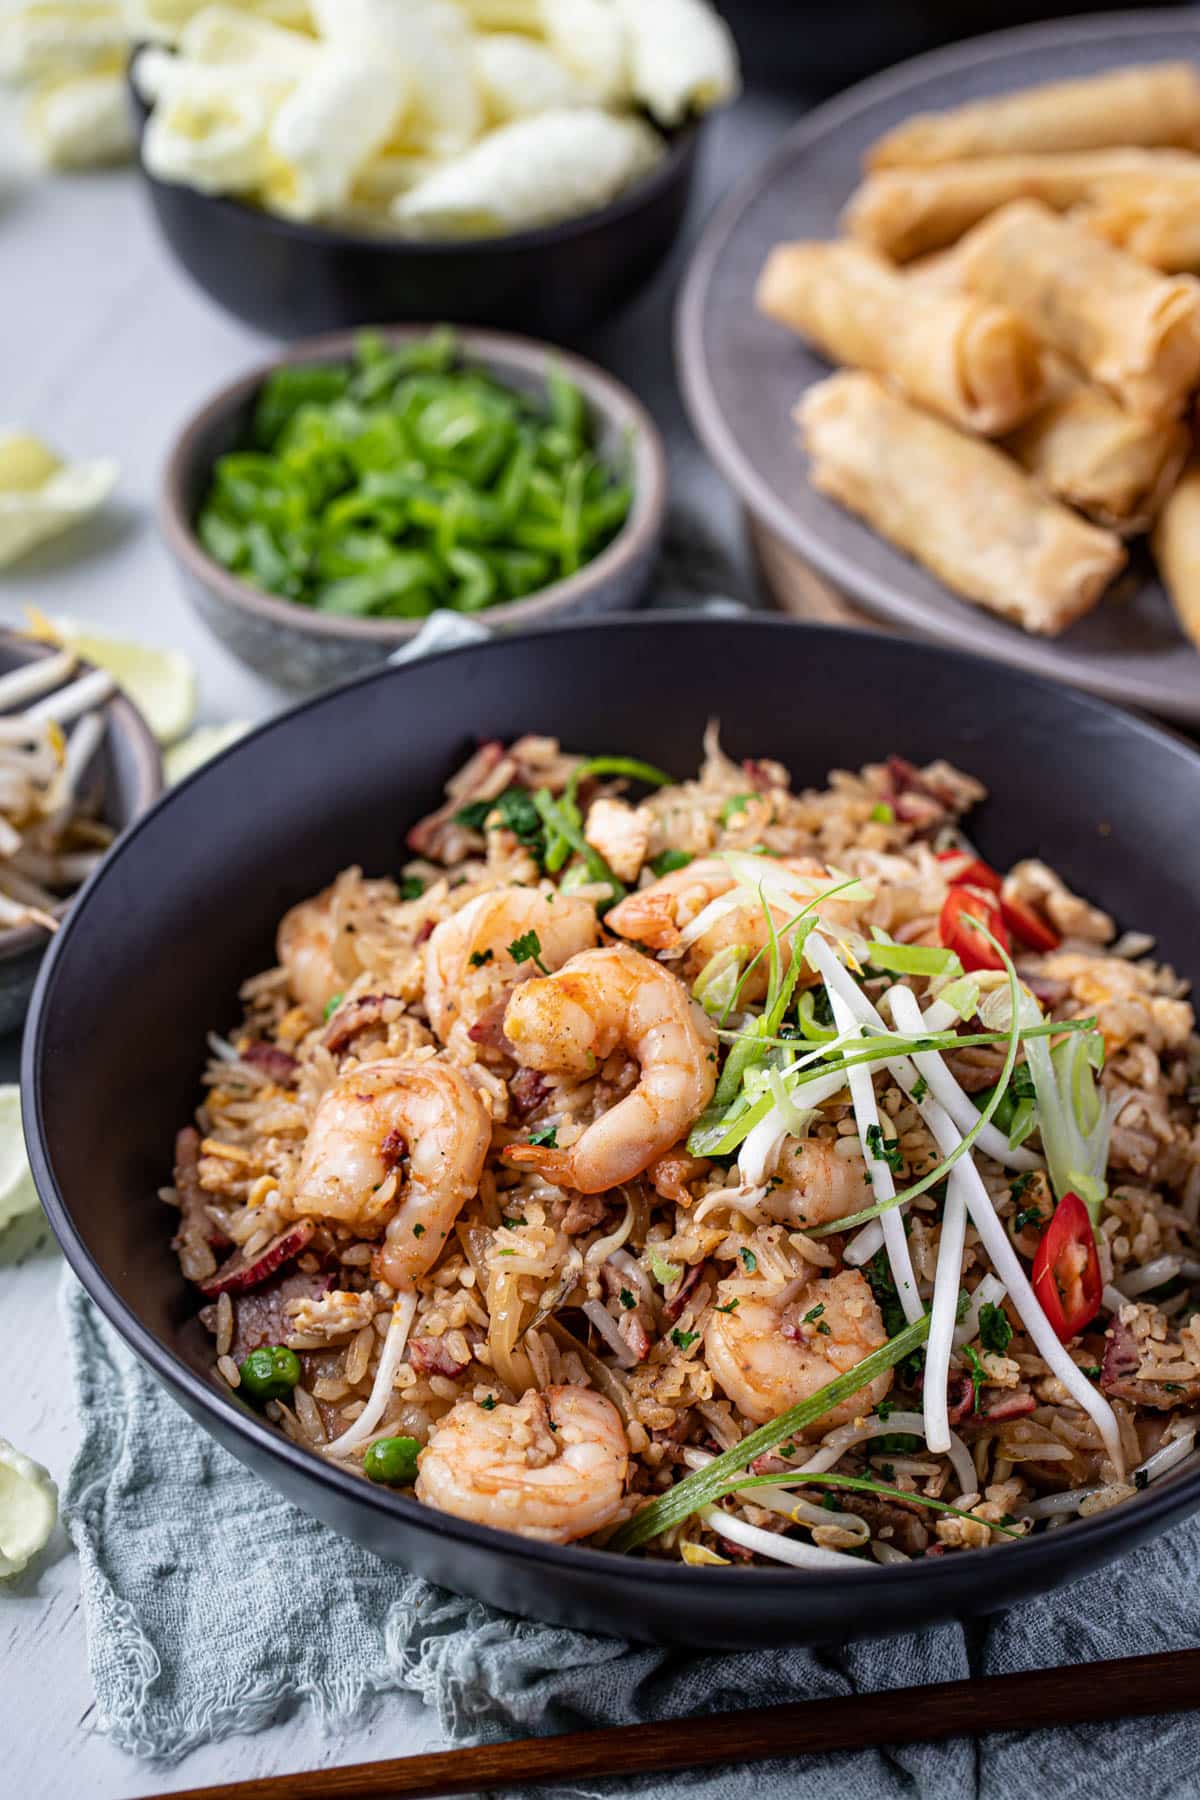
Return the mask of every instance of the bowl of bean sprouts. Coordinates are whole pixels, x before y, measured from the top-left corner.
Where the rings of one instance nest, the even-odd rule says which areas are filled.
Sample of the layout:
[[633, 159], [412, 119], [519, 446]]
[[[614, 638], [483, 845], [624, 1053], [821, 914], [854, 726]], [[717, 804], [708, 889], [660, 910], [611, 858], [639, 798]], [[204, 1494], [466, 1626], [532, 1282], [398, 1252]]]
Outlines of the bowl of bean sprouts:
[[157, 745], [144, 719], [107, 673], [89, 665], [69, 650], [57, 649], [13, 633], [0, 633], [0, 1031], [15, 1030], [24, 1016], [41, 958], [79, 888], [85, 883], [122, 830], [150, 805], [162, 789], [162, 767]]

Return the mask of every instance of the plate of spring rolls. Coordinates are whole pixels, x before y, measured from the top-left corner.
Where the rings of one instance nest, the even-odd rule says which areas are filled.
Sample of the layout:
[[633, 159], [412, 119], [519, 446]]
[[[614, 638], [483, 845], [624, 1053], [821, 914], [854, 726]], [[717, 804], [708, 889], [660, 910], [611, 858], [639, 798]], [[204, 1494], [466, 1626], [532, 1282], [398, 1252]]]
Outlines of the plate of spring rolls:
[[801, 120], [754, 179], [715, 215], [694, 258], [679, 305], [678, 352], [687, 402], [700, 435], [761, 526], [875, 616], [1183, 721], [1200, 724], [1200, 15], [1150, 11], [1010, 31], [918, 59], [856, 88]]

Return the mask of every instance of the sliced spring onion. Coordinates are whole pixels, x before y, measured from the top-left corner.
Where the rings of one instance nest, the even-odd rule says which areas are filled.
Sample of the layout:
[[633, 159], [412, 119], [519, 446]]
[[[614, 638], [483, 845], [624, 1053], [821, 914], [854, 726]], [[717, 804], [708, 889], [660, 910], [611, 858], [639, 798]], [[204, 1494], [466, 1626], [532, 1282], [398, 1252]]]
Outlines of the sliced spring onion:
[[[1075, 1034], [1052, 1050], [1044, 1039], [1030, 1043], [1026, 1054], [1036, 1090], [1040, 1131], [1051, 1181], [1058, 1198], [1071, 1191], [1085, 1201], [1095, 1225], [1107, 1191], [1106, 1174], [1112, 1113], [1097, 1092], [1094, 1073], [1096, 1051], [1087, 1034]], [[1031, 996], [1030, 1008], [1038, 1006]]]
[[717, 952], [706, 964], [694, 982], [692, 990], [693, 996], [711, 1017], [722, 1019], [727, 1017], [734, 1004], [740, 982], [742, 962], [751, 955], [751, 946], [727, 945]]
[[612, 1539], [609, 1547], [620, 1552], [635, 1548], [678, 1524], [721, 1495], [730, 1476], [746, 1468], [758, 1455], [773, 1450], [792, 1436], [803, 1431], [891, 1369], [924, 1343], [929, 1329], [929, 1317], [924, 1314], [881, 1347], [813, 1395], [754, 1432], [703, 1469], [694, 1472], [638, 1512]]
[[872, 933], [873, 940], [868, 947], [871, 966], [886, 972], [906, 975], [956, 978], [963, 973], [959, 957], [950, 949], [921, 945], [896, 943], [875, 926]]
[[568, 813], [565, 807], [556, 801], [547, 789], [538, 789], [533, 796], [534, 804], [548, 831], [547, 869], [551, 868], [552, 837], [581, 855], [591, 880], [608, 885], [612, 899], [605, 905], [612, 905], [626, 894], [627, 890], [614, 873], [607, 862], [585, 839], [582, 829]]
[[671, 785], [673, 777], [654, 766], [635, 758], [622, 756], [598, 756], [583, 761], [573, 770], [566, 787], [566, 793], [574, 803], [581, 782], [591, 777], [621, 777], [658, 788]]

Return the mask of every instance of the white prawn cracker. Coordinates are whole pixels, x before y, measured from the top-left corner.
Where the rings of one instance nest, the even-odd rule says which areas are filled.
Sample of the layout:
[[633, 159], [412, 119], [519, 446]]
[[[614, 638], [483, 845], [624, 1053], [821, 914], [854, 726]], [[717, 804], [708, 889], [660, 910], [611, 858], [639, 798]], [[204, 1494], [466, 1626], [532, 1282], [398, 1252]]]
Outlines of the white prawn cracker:
[[0, 1578], [7, 1578], [20, 1573], [48, 1541], [57, 1519], [57, 1489], [47, 1470], [17, 1450], [7, 1440], [0, 1438]]
[[735, 98], [741, 86], [736, 46], [728, 26], [712, 6], [701, 0], [614, 0], [614, 8], [627, 30], [633, 96], [664, 126], [678, 126], [689, 113], [706, 111]]
[[593, 107], [549, 112], [501, 126], [458, 158], [445, 164], [393, 204], [393, 218], [413, 235], [457, 237], [504, 234], [545, 225], [600, 208], [654, 166], [664, 147], [652, 129], [639, 119], [616, 117]]
[[39, 439], [15, 428], [0, 428], [0, 569], [17, 560], [38, 544], [66, 530], [99, 508], [110, 495], [118, 477], [118, 464], [107, 458], [67, 465]]

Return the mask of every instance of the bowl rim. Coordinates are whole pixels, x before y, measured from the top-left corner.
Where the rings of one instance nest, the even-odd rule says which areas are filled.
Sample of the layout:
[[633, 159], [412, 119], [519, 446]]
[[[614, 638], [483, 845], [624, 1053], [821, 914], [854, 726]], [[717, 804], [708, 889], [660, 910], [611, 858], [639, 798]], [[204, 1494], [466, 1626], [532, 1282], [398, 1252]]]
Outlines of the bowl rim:
[[[225, 1426], [271, 1460], [278, 1458], [297, 1478], [315, 1481], [335, 1496], [376, 1516], [526, 1565], [594, 1578], [613, 1575], [630, 1560], [590, 1546], [548, 1544], [438, 1512], [400, 1494], [365, 1480], [294, 1442], [201, 1377], [181, 1356], [136, 1317], [97, 1266], [85, 1246], [54, 1177], [45, 1140], [43, 1097], [46, 1075], [42, 1046], [58, 956], [86, 909], [77, 903], [41, 966], [22, 1047], [21, 1084], [24, 1130], [34, 1182], [67, 1262], [110, 1324], [167, 1387], [186, 1394], [189, 1406], [205, 1418], [218, 1415]], [[1133, 1547], [1141, 1538], [1200, 1507], [1200, 1466], [1156, 1484], [1133, 1498], [1139, 1529], [1130, 1535], [1124, 1503], [1062, 1528], [1004, 1546], [1006, 1561], [999, 1565], [978, 1553], [895, 1565], [869, 1565], [830, 1573], [789, 1568], [708, 1568], [637, 1558], [636, 1579], [670, 1593], [700, 1581], [725, 1593], [784, 1591], [798, 1595], [874, 1582], [878, 1592], [912, 1593], [918, 1584], [935, 1599], [921, 1614], [934, 1618], [960, 1612], [996, 1589], [986, 1569], [1012, 1569], [1015, 1556], [1030, 1584], [1048, 1592], [1061, 1578], [1064, 1548], [1079, 1546], [1080, 1573]], [[398, 666], [385, 663], [274, 714], [165, 794], [135, 822], [76, 897], [83, 901], [163, 807], [213, 768], [279, 725], [322, 704], [333, 694], [357, 690], [367, 683], [407, 679]], [[1180, 733], [1042, 676], [1017, 672], [1018, 682], [1070, 701], [1099, 723], [1156, 743], [1200, 774], [1200, 751]], [[520, 636], [523, 648], [565, 633], [677, 631], [714, 622], [712, 615], [688, 611], [570, 620]], [[861, 647], [861, 630], [751, 613], [719, 622], [745, 636], [803, 632], [851, 662]], [[881, 637], [904, 654], [928, 655], [959, 668], [963, 677], [985, 683], [995, 674], [990, 660], [954, 647]], [[508, 655], [513, 640], [495, 637], [431, 653], [437, 660]]]
[[[230, 413], [247, 403], [275, 370], [297, 364], [347, 360], [363, 331], [373, 331], [391, 345], [405, 345], [429, 336], [436, 324], [370, 326], [301, 339], [223, 386], [187, 419], [172, 444], [160, 485], [157, 519], [168, 548], [188, 573], [226, 603], [261, 620], [324, 641], [395, 646], [410, 642], [444, 607], [417, 619], [352, 618], [326, 613], [263, 591], [230, 572], [207, 553], [198, 538], [184, 498], [187, 484], [199, 466], [198, 440]], [[559, 366], [580, 388], [591, 410], [631, 432], [633, 500], [627, 518], [611, 541], [581, 569], [517, 600], [499, 603], [474, 616], [496, 626], [519, 625], [586, 601], [622, 568], [652, 548], [666, 517], [669, 488], [668, 458], [660, 430], [647, 407], [626, 385], [596, 364], [566, 349], [513, 333], [452, 326], [456, 342], [467, 357], [482, 362], [502, 379], [506, 370], [543, 376], [551, 366]]]
[[[165, 779], [161, 749], [144, 717], [123, 689], [118, 686], [103, 704], [110, 728], [130, 744], [137, 766], [139, 789], [134, 810], [127, 821], [116, 830], [118, 838], [133, 826], [165, 791]], [[0, 964], [47, 948], [55, 935], [34, 924], [0, 929]], [[26, 662], [43, 660], [56, 653], [58, 646], [14, 629], [0, 627], [0, 653], [16, 654]], [[52, 914], [61, 924], [82, 893], [82, 887], [55, 904]], [[82, 656], [78, 658], [78, 669], [85, 673], [97, 666]]]

